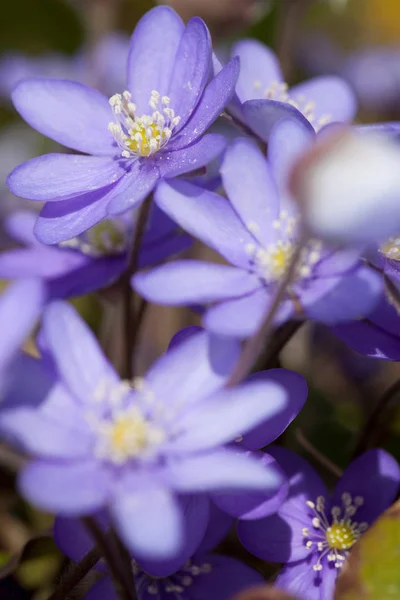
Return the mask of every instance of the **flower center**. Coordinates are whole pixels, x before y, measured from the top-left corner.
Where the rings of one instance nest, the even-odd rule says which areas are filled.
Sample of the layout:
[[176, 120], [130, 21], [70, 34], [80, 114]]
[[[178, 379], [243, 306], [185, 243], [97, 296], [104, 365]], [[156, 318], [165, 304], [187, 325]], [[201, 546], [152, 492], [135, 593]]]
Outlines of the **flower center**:
[[400, 260], [400, 237], [392, 237], [387, 240], [379, 249], [381, 253], [385, 255], [388, 258], [392, 260]]
[[87, 416], [96, 437], [94, 453], [97, 458], [104, 459], [120, 465], [131, 459], [140, 458], [150, 458], [155, 456], [163, 443], [167, 438], [167, 433], [164, 427], [154, 417], [154, 413], [157, 406], [151, 393], [141, 387], [142, 381], [140, 380], [139, 384], [123, 381], [116, 385], [109, 385], [103, 381], [95, 392], [94, 400], [101, 403], [105, 402], [104, 413], [100, 416], [91, 413]]
[[166, 96], [161, 96], [158, 91], [152, 90], [149, 105], [153, 112], [149, 114], [138, 116], [136, 106], [131, 100], [131, 95], [128, 91], [112, 96], [109, 101], [117, 121], [109, 123], [109, 129], [121, 150], [121, 156], [125, 158], [140, 157], [147, 157], [154, 154], [167, 144], [172, 135], [174, 129], [179, 125], [180, 119], [170, 107], [170, 98]]
[[325, 511], [325, 498], [321, 496], [318, 497], [316, 503], [309, 501], [305, 502], [314, 515], [311, 519], [313, 529], [309, 528], [302, 529], [303, 536], [307, 539], [306, 543], [306, 547], [311, 550], [316, 550], [319, 554], [317, 561], [313, 568], [316, 572], [323, 569], [322, 560], [325, 556], [328, 561], [333, 563], [336, 568], [341, 568], [348, 555], [348, 552], [356, 542], [364, 531], [368, 528], [368, 524], [364, 522], [360, 523], [352, 520], [359, 507], [363, 505], [364, 501], [362, 497], [357, 496], [353, 499], [349, 492], [344, 492], [341, 497], [342, 502], [342, 506], [333, 506], [328, 517]]
[[[279, 218], [273, 222], [273, 228], [280, 232], [280, 237], [275, 243], [269, 244], [266, 248], [255, 244], [248, 244], [245, 249], [251, 260], [254, 266], [266, 283], [270, 283], [279, 281], [287, 269], [289, 265], [297, 246], [296, 233], [298, 218], [289, 216], [289, 214], [286, 210], [282, 210]], [[303, 250], [300, 257], [296, 275], [297, 279], [308, 278], [312, 273], [312, 268], [320, 259], [321, 242], [317, 240], [311, 240]], [[255, 223], [247, 223], [249, 231], [255, 232], [260, 227]]]
[[121, 218], [114, 218], [112, 219], [105, 219], [100, 222], [79, 236], [59, 243], [59, 247], [73, 250], [77, 250], [87, 255], [95, 257], [114, 255], [121, 254], [127, 249], [130, 230], [126, 222]]
[[[317, 131], [325, 125], [332, 121], [331, 115], [327, 114], [317, 118], [315, 116], [315, 112], [316, 106], [315, 102], [308, 100], [305, 96], [300, 95], [295, 98], [290, 95], [289, 92], [288, 84], [284, 82], [278, 82], [274, 81], [268, 88], [264, 90], [264, 98], [266, 99], [278, 101], [290, 104], [302, 113]], [[262, 87], [261, 81], [254, 81], [254, 90], [259, 92]]]

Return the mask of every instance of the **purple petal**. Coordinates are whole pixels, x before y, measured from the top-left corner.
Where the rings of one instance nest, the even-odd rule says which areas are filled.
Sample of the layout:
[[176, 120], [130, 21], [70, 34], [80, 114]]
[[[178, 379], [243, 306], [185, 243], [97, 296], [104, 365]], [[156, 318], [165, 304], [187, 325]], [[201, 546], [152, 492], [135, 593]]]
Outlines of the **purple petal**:
[[[210, 554], [212, 555], [195, 556], [193, 559], [193, 565], [201, 567], [203, 565], [210, 565], [210, 569], [207, 573], [196, 575], [190, 588], [190, 600], [230, 600], [235, 595], [245, 590], [249, 587], [263, 583], [263, 578], [260, 573], [234, 558]], [[166, 595], [165, 600], [167, 599], [168, 595]]]
[[196, 106], [204, 88], [211, 71], [211, 38], [206, 25], [199, 17], [193, 17], [188, 23], [181, 38], [170, 80], [168, 95], [171, 100], [171, 107], [180, 118], [179, 129], [183, 128]]
[[224, 150], [226, 146], [226, 140], [222, 135], [216, 134], [207, 134], [198, 141], [187, 147], [171, 151], [162, 152], [157, 160], [157, 166], [162, 177], [170, 178], [202, 168], [218, 157]]
[[84, 403], [91, 402], [95, 393], [102, 381], [114, 384], [119, 380], [113, 368], [103, 354], [93, 333], [71, 305], [58, 301], [51, 304], [47, 309], [43, 318], [43, 324], [46, 340], [57, 364], [60, 373], [72, 393]]
[[77, 253], [61, 251], [57, 248], [35, 246], [30, 248], [20, 248], [7, 251], [0, 253], [0, 276], [4, 278], [17, 278], [34, 276], [46, 279], [62, 276], [66, 273], [79, 268], [83, 262], [87, 261], [87, 258]]
[[200, 326], [192, 325], [184, 328], [176, 333], [171, 339], [168, 345], [167, 352], [175, 347], [177, 347], [183, 342], [187, 340], [194, 335], [204, 330]]
[[148, 385], [157, 397], [173, 399], [172, 407], [175, 403], [180, 407], [194, 403], [220, 389], [224, 384], [236, 363], [240, 353], [240, 346], [238, 342], [208, 335], [205, 331], [201, 330], [172, 348], [152, 365], [145, 378]]
[[215, 548], [226, 536], [232, 527], [234, 520], [231, 516], [222, 511], [214, 502], [210, 502], [210, 506], [209, 521], [207, 529], [203, 539], [196, 551], [198, 553], [208, 552]]
[[29, 464], [22, 472], [19, 479], [19, 488], [23, 496], [34, 505], [48, 512], [74, 516], [90, 514], [101, 508], [108, 500], [113, 484], [110, 472], [105, 469], [98, 463], [94, 461], [82, 461], [77, 462], [65, 462], [36, 461]]
[[24, 245], [41, 245], [33, 233], [33, 229], [38, 216], [36, 212], [27, 210], [27, 211], [22, 210], [11, 213], [4, 221], [4, 227], [6, 231], [10, 236], [10, 237]]
[[177, 231], [158, 240], [151, 244], [143, 244], [142, 250], [139, 259], [139, 268], [143, 268], [156, 265], [163, 262], [170, 257], [181, 253], [191, 247], [193, 243], [193, 239], [189, 236]]
[[84, 156], [69, 154], [48, 154], [30, 160], [15, 168], [6, 180], [10, 189], [15, 195], [33, 200], [44, 201], [54, 201], [65, 200], [80, 194], [90, 192], [107, 186], [114, 183], [124, 175], [125, 171], [118, 162], [109, 157], [91, 156]]
[[273, 223], [279, 216], [279, 201], [278, 192], [267, 162], [257, 145], [252, 141], [245, 139], [238, 139], [231, 144], [226, 153], [221, 170], [223, 184], [229, 199], [244, 224], [254, 236], [260, 244], [267, 245], [274, 241], [277, 232], [273, 227]]
[[22, 407], [5, 411], [0, 414], [0, 429], [7, 435], [21, 443], [25, 451], [36, 456], [54, 458], [77, 458], [87, 456], [91, 448], [92, 442], [91, 436], [76, 429], [66, 428], [63, 424], [44, 415], [34, 408]]
[[279, 83], [283, 81], [283, 77], [278, 60], [274, 52], [269, 48], [260, 42], [253, 39], [244, 39], [234, 44], [231, 52], [231, 56], [239, 56], [241, 68], [237, 86], [237, 93], [242, 103], [248, 100], [265, 98], [265, 93], [272, 83]]
[[[110, 577], [105, 577], [90, 588], [89, 592], [84, 596], [83, 600], [118, 600], [118, 597], [116, 589], [112, 580]], [[145, 597], [139, 596], [140, 600], [148, 600]]]
[[250, 376], [250, 380], [258, 379], [268, 382], [275, 382], [281, 386], [285, 391], [286, 397], [286, 403], [284, 409], [279, 412], [275, 416], [243, 435], [242, 445], [249, 450], [257, 450], [266, 446], [271, 443], [281, 435], [299, 413], [303, 407], [307, 398], [308, 390], [306, 380], [298, 373], [284, 369], [273, 369]]
[[186, 231], [217, 251], [230, 262], [237, 266], [248, 267], [249, 263], [249, 257], [245, 250], [246, 244], [254, 244], [254, 239], [241, 222], [226, 199], [184, 181], [175, 181], [173, 182], [161, 182], [156, 191], [155, 198], [156, 204]]
[[[81, 520], [74, 518], [57, 516], [54, 522], [53, 529], [53, 537], [59, 549], [69, 558], [75, 562], [79, 562], [94, 546], [93, 540], [89, 533], [84, 526]], [[95, 517], [100, 526], [107, 526], [109, 520], [104, 512]]]
[[390, 506], [395, 499], [399, 489], [400, 479], [400, 467], [395, 458], [388, 453], [381, 449], [373, 449], [364, 453], [349, 465], [337, 484], [331, 504], [342, 506], [341, 495], [346, 492], [350, 493], [352, 497], [361, 496], [365, 503], [358, 509], [353, 519], [359, 522], [365, 521], [370, 525]]
[[315, 267], [313, 273], [316, 277], [330, 277], [347, 273], [347, 272], [355, 269], [360, 262], [360, 249], [347, 249], [345, 250], [339, 250], [331, 252], [321, 259], [319, 263]]
[[183, 148], [199, 138], [210, 126], [216, 120], [233, 96], [236, 83], [239, 72], [239, 59], [232, 59], [211, 81], [205, 89], [200, 101], [195, 110], [193, 115], [179, 134], [170, 141], [168, 145], [168, 149], [176, 149]]
[[[258, 290], [243, 297], [219, 303], [208, 310], [203, 319], [204, 326], [209, 330], [215, 333], [234, 337], [245, 338], [250, 336], [256, 332], [265, 317], [272, 300], [270, 292], [264, 287], [260, 287]], [[293, 311], [292, 303], [288, 301], [282, 303], [276, 319], [276, 325], [290, 318]]]
[[349, 122], [353, 120], [357, 111], [357, 103], [355, 95], [351, 87], [345, 80], [335, 76], [324, 76], [315, 78], [295, 86], [290, 91], [290, 96], [296, 101], [305, 97], [306, 102], [311, 102], [315, 104], [315, 109], [312, 111], [316, 121], [328, 115], [331, 121], [340, 122]]
[[111, 507], [111, 511], [116, 523], [119, 534], [122, 540], [137, 558], [159, 561], [168, 559], [175, 556], [184, 543], [183, 517], [181, 508], [173, 495], [162, 487], [145, 487], [134, 491], [122, 490], [115, 497]]
[[30, 333], [39, 317], [46, 298], [44, 286], [40, 280], [32, 279], [24, 279], [10, 285], [0, 297], [0, 329], [2, 332], [0, 347], [0, 368], [4, 369], [15, 355], [18, 350]]
[[276, 473], [277, 477], [281, 479], [282, 483], [278, 488], [271, 493], [264, 493], [248, 492], [242, 493], [238, 492], [234, 493], [215, 493], [212, 497], [217, 506], [228, 514], [240, 519], [249, 520], [258, 520], [277, 512], [286, 498], [288, 490], [288, 484], [285, 480], [283, 473], [274, 459], [267, 454], [261, 453], [254, 453], [253, 456], [259, 460], [265, 467]]
[[139, 114], [147, 114], [151, 111], [149, 104], [152, 90], [158, 91], [161, 96], [167, 95], [170, 80], [179, 44], [184, 31], [184, 24], [175, 11], [165, 5], [148, 11], [140, 20], [135, 29], [131, 39], [128, 61], [128, 89], [132, 94], [132, 101], [136, 104]]
[[27, 406], [36, 408], [44, 402], [46, 402], [47, 397], [54, 385], [54, 373], [48, 368], [45, 360], [35, 358], [27, 354], [21, 352], [16, 356], [8, 367], [6, 371], [2, 373], [1, 392], [1, 411], [8, 409], [14, 409], [20, 406]]
[[313, 571], [313, 565], [317, 563], [318, 558], [315, 554], [311, 554], [308, 559], [303, 561], [286, 565], [277, 578], [275, 584], [279, 588], [299, 598], [310, 600], [333, 600], [335, 582], [339, 571], [333, 566], [324, 561], [323, 570], [319, 572]]
[[151, 164], [138, 160], [130, 166], [130, 170], [120, 181], [116, 186], [112, 188], [103, 201], [107, 201], [107, 213], [110, 215], [116, 215], [125, 212], [141, 203], [151, 192], [159, 178], [159, 174], [158, 169]]
[[191, 411], [178, 420], [177, 425], [183, 432], [173, 441], [168, 444], [168, 452], [180, 454], [203, 451], [229, 442], [265, 421], [275, 418], [283, 410], [287, 408], [288, 397], [284, 386], [278, 378], [253, 378], [234, 388], [222, 390], [209, 399], [199, 404]]
[[313, 127], [302, 113], [290, 104], [285, 103], [272, 100], [251, 100], [243, 103], [243, 112], [246, 122], [259, 138], [268, 143], [271, 132], [274, 126], [280, 121], [284, 119], [293, 119], [297, 121], [310, 131], [310, 133], [314, 133]]
[[187, 495], [180, 498], [179, 501], [183, 513], [185, 538], [183, 547], [176, 557], [162, 561], [148, 560], [143, 560], [139, 561], [139, 566], [148, 574], [158, 577], [165, 577], [174, 573], [187, 562], [196, 551], [205, 533], [209, 519], [210, 503], [207, 497], [203, 495]]
[[368, 267], [361, 267], [351, 275], [335, 278], [321, 279], [311, 283], [308, 288], [300, 290], [300, 302], [308, 317], [332, 325], [341, 322], [361, 318], [371, 312], [379, 302], [382, 292], [382, 279], [380, 275]]
[[[204, 303], [242, 295], [252, 291], [260, 285], [256, 277], [238, 268], [192, 260], [181, 260], [161, 266], [150, 271], [136, 275], [132, 280], [133, 286], [140, 295], [153, 302], [169, 305], [183, 305], [197, 303]], [[1, 256], [0, 258], [0, 276], [1, 274]]]
[[251, 453], [229, 449], [221, 449], [211, 453], [199, 455], [181, 460], [170, 461], [165, 468], [164, 475], [172, 487], [183, 493], [194, 492], [204, 492], [224, 490], [247, 490], [274, 491], [282, 483], [280, 478], [277, 474], [266, 468], [257, 460], [252, 457]]
[[58, 79], [41, 79], [37, 78], [25, 80], [19, 83], [12, 94], [14, 105], [23, 118], [37, 131], [67, 147], [87, 154], [111, 156], [115, 154], [115, 140], [107, 128], [112, 119], [112, 111], [105, 96], [98, 91], [76, 82]]

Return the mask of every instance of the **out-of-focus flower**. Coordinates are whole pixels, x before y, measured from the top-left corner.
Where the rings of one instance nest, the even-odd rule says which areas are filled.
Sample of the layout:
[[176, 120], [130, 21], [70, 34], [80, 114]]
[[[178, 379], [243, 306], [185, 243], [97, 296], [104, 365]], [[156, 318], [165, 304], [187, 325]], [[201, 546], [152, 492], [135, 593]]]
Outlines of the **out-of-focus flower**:
[[371, 133], [360, 134], [344, 129], [326, 136], [308, 153], [303, 154], [293, 171], [291, 179], [291, 190], [303, 213], [306, 226], [312, 234], [336, 244], [357, 245], [378, 243], [389, 236], [397, 234], [400, 229], [400, 144], [385, 136]]
[[340, 479], [331, 498], [326, 487], [315, 471], [299, 456], [281, 447], [276, 447], [271, 452], [285, 472], [290, 482], [288, 497], [276, 514], [259, 521], [241, 521], [238, 525], [238, 534], [243, 544], [251, 553], [264, 560], [286, 564], [276, 580], [277, 587], [285, 590], [301, 600], [332, 600], [336, 578], [350, 550], [362, 534], [396, 498], [400, 482], [400, 469], [396, 460], [384, 450], [370, 450], [351, 463]]
[[[206, 519], [207, 527], [205, 538], [198, 538], [197, 533], [198, 529], [192, 532], [189, 554], [180, 562], [172, 561], [164, 563], [148, 562], [141, 564], [132, 559], [132, 564], [138, 600], [147, 600], [152, 597], [162, 600], [170, 600], [175, 597], [181, 600], [205, 599], [214, 600], [230, 600], [233, 594], [262, 582], [262, 575], [235, 559], [209, 553], [213, 547], [208, 542], [208, 531], [220, 530], [218, 537], [212, 536], [216, 546], [223, 538], [227, 530], [221, 530], [220, 520], [225, 518], [223, 514], [214, 509]], [[74, 561], [78, 561], [92, 548], [92, 541], [79, 521], [68, 518], [57, 518], [54, 527], [54, 538], [61, 551]], [[108, 576], [90, 590], [84, 600], [118, 600]]]
[[238, 42], [232, 47], [231, 57], [239, 56], [241, 68], [236, 89], [237, 95], [229, 108], [236, 117], [245, 122], [257, 135], [267, 142], [273, 125], [281, 119], [291, 117], [297, 119], [311, 130], [318, 130], [329, 123], [336, 122], [350, 122], [354, 118], [357, 107], [353, 91], [345, 80], [337, 76], [323, 76], [304, 82], [289, 89], [284, 80], [277, 57], [272, 50], [255, 40], [247, 39]]
[[[43, 300], [76, 296], [92, 292], [107, 286], [116, 280], [126, 268], [135, 226], [135, 215], [130, 211], [122, 216], [104, 220], [79, 236], [55, 246], [42, 245], [32, 233], [38, 215], [31, 211], [17, 211], [6, 218], [4, 225], [9, 237], [25, 246], [21, 248], [14, 248], [0, 254], [0, 277], [4, 279], [15, 279], [35, 276], [43, 281], [46, 291]], [[176, 224], [154, 206], [144, 238], [138, 263], [143, 267], [160, 263], [171, 255], [179, 252], [191, 245], [191, 238], [178, 232]]]
[[102, 508], [108, 508], [122, 538], [137, 558], [161, 560], [174, 557], [185, 544], [181, 507], [177, 501], [177, 495], [226, 490], [263, 491], [270, 493], [282, 484], [278, 474], [243, 452], [224, 447], [229, 442], [284, 412], [290, 395], [285, 386], [264, 374], [233, 389], [222, 389], [239, 356], [241, 346], [235, 341], [211, 337], [201, 331], [175, 345], [155, 363], [143, 379], [127, 382], [121, 381], [103, 354], [93, 334], [71, 306], [60, 301], [50, 305], [43, 315], [43, 339], [59, 376], [59, 382], [39, 408], [19, 407], [2, 412], [0, 420], [2, 431], [17, 440], [34, 459], [21, 473], [18, 486], [26, 499], [45, 510], [71, 516], [91, 514]]
[[[198, 261], [178, 261], [135, 276], [133, 282], [134, 288], [146, 298], [156, 302], [173, 305], [192, 304], [211, 304], [204, 317], [204, 326], [210, 330], [226, 335], [245, 337], [255, 332], [260, 325], [273, 298], [276, 288], [288, 265], [299, 241], [301, 222], [299, 213], [288, 192], [287, 179], [293, 164], [300, 155], [313, 146], [315, 134], [298, 121], [284, 120], [273, 129], [269, 141], [269, 163], [257, 146], [248, 140], [239, 139], [228, 148], [222, 168], [222, 178], [229, 200], [185, 182], [163, 183], [156, 192], [156, 203], [184, 229], [217, 251], [229, 262], [229, 266]], [[295, 277], [279, 310], [277, 321], [303, 316], [331, 324], [357, 318], [371, 311], [379, 299], [382, 285], [380, 276], [360, 262], [358, 250], [334, 252], [313, 238], [305, 247], [301, 255]]]
[[216, 134], [203, 135], [232, 97], [239, 69], [239, 59], [234, 59], [215, 77], [209, 81], [212, 53], [209, 33], [204, 22], [197, 18], [192, 19], [186, 27], [174, 11], [167, 7], [157, 7], [148, 12], [138, 24], [132, 37], [128, 62], [128, 91], [112, 96], [109, 103], [98, 91], [77, 83], [63, 80], [35, 79], [22, 81], [14, 91], [13, 98], [16, 108], [30, 125], [67, 147], [92, 155], [50, 154], [32, 160], [16, 168], [9, 177], [8, 183], [12, 193], [33, 200], [47, 202], [35, 227], [35, 233], [42, 242], [52, 244], [75, 237], [107, 216], [123, 213], [143, 201], [163, 177], [171, 178], [203, 167], [221, 153], [225, 146], [224, 138]]

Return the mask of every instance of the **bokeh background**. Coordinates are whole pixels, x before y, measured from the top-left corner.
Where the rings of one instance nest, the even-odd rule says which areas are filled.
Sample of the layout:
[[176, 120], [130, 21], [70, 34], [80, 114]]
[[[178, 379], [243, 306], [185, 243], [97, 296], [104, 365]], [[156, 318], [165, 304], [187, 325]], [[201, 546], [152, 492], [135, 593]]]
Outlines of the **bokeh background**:
[[[290, 84], [316, 74], [337, 73], [349, 79], [360, 99], [359, 121], [364, 122], [400, 119], [400, 0], [170, 0], [170, 4], [186, 19], [196, 15], [203, 17], [211, 29], [218, 53], [223, 56], [232, 41], [239, 37], [254, 37], [271, 46], [278, 54]], [[138, 20], [154, 3], [149, 0], [15, 0], [2, 3], [0, 23], [0, 220], [21, 201], [11, 196], [5, 186], [5, 177], [12, 167], [29, 158], [56, 148], [21, 122], [10, 101], [10, 93], [17, 80], [27, 75], [46, 75], [81, 79], [93, 85], [102, 85], [109, 95], [122, 90], [112, 89], [113, 81], [98, 81], [104, 71], [119, 81], [125, 67], [124, 43]], [[330, 484], [347, 464], [379, 399], [400, 375], [398, 363], [386, 363], [358, 356], [333, 337], [326, 328], [305, 325], [299, 328], [281, 356], [281, 365], [304, 373], [310, 385], [310, 398], [303, 412], [279, 441], [304, 454]], [[15, 491], [15, 477], [20, 458], [0, 443], [0, 599], [5, 600], [46, 600], [66, 564], [49, 536], [52, 519], [26, 505]], [[147, 308], [139, 344], [138, 367], [141, 371], [165, 349], [172, 335], [180, 328], [200, 321], [190, 310], [152, 306]], [[110, 355], [117, 356], [120, 321], [112, 289], [100, 295], [79, 299], [75, 304], [100, 337]], [[390, 406], [377, 441], [400, 459], [400, 410]], [[115, 44], [111, 53], [99, 54], [98, 48], [112, 33]], [[238, 548], [233, 537], [225, 543], [224, 552], [236, 554]], [[191, 256], [204, 256], [206, 249], [196, 246], [190, 250]], [[0, 235], [1, 248], [6, 248], [12, 243], [2, 231]], [[30, 352], [37, 352], [32, 339], [25, 348]], [[267, 567], [266, 576], [273, 575], [274, 569]]]

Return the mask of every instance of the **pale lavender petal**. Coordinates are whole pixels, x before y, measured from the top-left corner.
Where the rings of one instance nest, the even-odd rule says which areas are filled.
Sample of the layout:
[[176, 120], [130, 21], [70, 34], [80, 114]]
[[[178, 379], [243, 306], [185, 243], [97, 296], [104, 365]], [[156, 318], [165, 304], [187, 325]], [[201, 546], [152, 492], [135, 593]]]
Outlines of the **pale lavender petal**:
[[202, 134], [206, 132], [211, 125], [217, 118], [232, 98], [239, 71], [239, 59], [232, 59], [222, 70], [217, 76], [212, 79], [205, 89], [200, 101], [195, 110], [193, 115], [179, 134], [170, 141], [168, 145], [168, 149], [176, 149], [183, 148], [199, 138]]
[[[145, 273], [141, 273], [135, 276], [132, 281], [134, 289], [146, 299], [157, 303], [169, 305], [183, 305], [197, 303], [204, 303], [243, 295], [259, 287], [259, 282], [256, 277], [240, 269], [224, 265], [209, 263], [193, 260], [179, 260], [159, 267]], [[0, 258], [0, 275], [1, 273], [1, 256]]]
[[29, 464], [22, 472], [19, 478], [19, 488], [23, 496], [31, 503], [41, 509], [48, 512], [74, 516], [87, 515], [96, 511], [108, 502], [113, 485], [111, 473], [95, 461], [83, 461], [78, 462], [36, 461]]
[[279, 200], [277, 187], [272, 177], [269, 166], [263, 154], [255, 142], [245, 139], [238, 139], [231, 144], [226, 152], [221, 169], [223, 184], [229, 199], [244, 224], [253, 235], [259, 243], [266, 246], [275, 240], [277, 230], [273, 228], [273, 223], [279, 216]]
[[184, 29], [183, 22], [174, 10], [166, 6], [160, 6], [147, 12], [137, 25], [131, 39], [128, 61], [128, 78], [127, 88], [132, 94], [132, 101], [136, 104], [139, 114], [150, 114], [149, 101], [153, 90], [158, 91], [162, 96], [167, 94], [171, 76], [178, 48]]
[[190, 19], [181, 38], [170, 80], [168, 95], [171, 100], [171, 107], [181, 119], [177, 129], [182, 129], [191, 115], [199, 100], [211, 71], [211, 38], [206, 25], [199, 17]]
[[42, 246], [36, 246], [29, 248], [19, 248], [6, 251], [0, 253], [0, 277], [9, 279], [34, 276], [46, 279], [62, 276], [66, 273], [78, 268], [86, 258], [76, 253], [68, 252], [63, 252], [58, 249]]
[[6, 436], [17, 442], [27, 452], [43, 458], [76, 458], [88, 456], [91, 448], [92, 440], [89, 431], [85, 433], [73, 428], [69, 428], [41, 413], [35, 408], [22, 407], [0, 412], [0, 428]]
[[177, 426], [183, 432], [167, 445], [168, 453], [184, 454], [207, 450], [230, 442], [263, 422], [275, 417], [282, 411], [287, 408], [288, 398], [285, 388], [280, 379], [266, 378], [253, 378], [236, 387], [218, 392], [212, 397], [204, 401], [177, 421]]
[[305, 600], [333, 600], [335, 583], [339, 571], [331, 564], [324, 561], [323, 569], [320, 573], [313, 570], [313, 566], [318, 560], [317, 554], [312, 553], [307, 560], [286, 565], [278, 576], [275, 583], [276, 587], [282, 589], [298, 598]]
[[114, 215], [122, 213], [136, 206], [144, 200], [150, 193], [153, 189], [160, 176], [159, 171], [153, 163], [148, 164], [139, 160], [137, 160], [130, 168], [129, 172], [124, 176], [116, 186], [112, 188], [103, 201], [107, 202], [107, 214]]
[[206, 530], [208, 524], [210, 511], [210, 502], [207, 496], [203, 495], [186, 495], [179, 498], [180, 507], [182, 511], [184, 522], [184, 541], [183, 546], [176, 556], [161, 561], [151, 560], [140, 560], [139, 565], [146, 573], [158, 577], [165, 577], [174, 573], [188, 561], [197, 550]]
[[357, 103], [355, 95], [349, 84], [342, 78], [335, 76], [322, 76], [307, 81], [293, 87], [290, 91], [290, 96], [296, 101], [311, 102], [316, 105], [313, 112], [315, 122], [326, 116], [330, 118], [330, 121], [341, 122], [349, 122], [353, 120], [357, 111]]
[[161, 153], [156, 162], [161, 177], [170, 178], [202, 168], [218, 157], [224, 150], [226, 146], [226, 140], [222, 135], [216, 134], [207, 134], [202, 138], [189, 146], [172, 151], [166, 151]]
[[145, 378], [149, 387], [158, 398], [171, 398], [169, 406], [172, 410], [175, 405], [181, 409], [185, 404], [190, 405], [220, 389], [224, 384], [236, 363], [241, 351], [240, 344], [235, 340], [228, 340], [207, 334], [207, 332], [201, 330], [172, 348], [152, 365]]
[[227, 200], [215, 194], [184, 181], [176, 181], [172, 182], [161, 182], [156, 191], [155, 198], [156, 204], [186, 231], [217, 251], [234, 265], [247, 268], [250, 262], [246, 247], [249, 243], [254, 245], [254, 238], [245, 228]]
[[342, 277], [321, 279], [313, 282], [306, 289], [302, 289], [300, 293], [300, 302], [308, 317], [332, 325], [345, 321], [362, 318], [372, 311], [378, 303], [382, 294], [382, 279], [380, 275], [368, 267], [361, 267], [351, 274]]
[[120, 490], [115, 497], [111, 506], [111, 511], [121, 538], [132, 553], [140, 559], [166, 560], [176, 555], [184, 543], [183, 517], [182, 510], [174, 496], [166, 489], [159, 487], [144, 487], [134, 491]]
[[360, 263], [360, 249], [347, 249], [345, 250], [341, 250], [333, 251], [325, 256], [321, 260], [314, 268], [313, 273], [315, 277], [330, 277], [346, 273], [356, 268]]
[[[210, 565], [210, 571], [206, 574], [201, 573], [193, 579], [193, 583], [190, 588], [190, 600], [231, 600], [233, 596], [251, 587], [263, 583], [263, 578], [260, 573], [241, 562], [233, 558], [224, 556], [223, 555], [201, 555], [193, 557], [193, 564], [200, 567], [203, 565]], [[161, 600], [167, 600], [167, 595]]]
[[260, 453], [253, 453], [254, 458], [256, 458], [262, 463], [264, 467], [274, 472], [281, 481], [281, 485], [275, 490], [269, 493], [252, 492], [246, 491], [244, 494], [238, 491], [234, 493], [221, 492], [212, 495], [213, 501], [225, 512], [237, 518], [247, 520], [258, 520], [277, 512], [286, 498], [288, 490], [288, 484], [282, 471], [275, 460], [267, 454], [259, 452]]
[[58, 301], [51, 304], [46, 311], [43, 318], [43, 326], [46, 340], [57, 364], [60, 373], [72, 393], [84, 403], [91, 403], [102, 381], [114, 385], [119, 379], [113, 368], [102, 352], [94, 335], [88, 326], [78, 314], [73, 307], [66, 303]]
[[9, 236], [22, 244], [33, 245], [41, 245], [33, 233], [34, 226], [38, 216], [37, 212], [26, 210], [27, 211], [22, 210], [11, 213], [4, 221], [4, 227]]
[[12, 361], [12, 362], [2, 374], [0, 403], [1, 411], [8, 409], [14, 409], [20, 406], [27, 406], [32, 408], [36, 408], [44, 403], [54, 385], [55, 374], [47, 367], [46, 361], [40, 360], [22, 352], [20, 352]]
[[67, 147], [87, 154], [113, 156], [116, 151], [116, 145], [113, 137], [107, 127], [112, 120], [112, 112], [106, 97], [96, 90], [76, 82], [58, 79], [45, 79], [35, 78], [25, 80], [19, 83], [12, 94], [14, 105], [23, 118], [37, 131]]
[[[203, 318], [203, 324], [209, 330], [217, 334], [241, 338], [245, 338], [253, 334], [260, 326], [272, 301], [271, 292], [260, 283], [260, 288], [254, 292], [240, 298], [230, 300], [221, 302], [208, 310]], [[276, 318], [276, 324], [278, 325], [291, 317], [293, 313], [293, 306], [291, 301], [284, 301], [281, 305]]]
[[353, 461], [347, 468], [338, 482], [332, 500], [332, 504], [342, 506], [341, 495], [346, 492], [350, 493], [353, 498], [359, 496], [363, 498], [364, 504], [358, 508], [353, 520], [360, 522], [366, 521], [370, 525], [394, 502], [399, 490], [400, 480], [400, 468], [396, 459], [390, 454], [381, 449], [373, 449], [366, 452]]
[[266, 446], [271, 443], [281, 435], [299, 413], [303, 407], [307, 398], [308, 388], [306, 380], [299, 374], [293, 371], [278, 368], [260, 372], [250, 376], [250, 380], [258, 379], [267, 382], [276, 382], [284, 389], [287, 397], [285, 408], [270, 419], [243, 435], [243, 439], [241, 445], [250, 450], [257, 450]]
[[282, 83], [283, 77], [278, 59], [272, 50], [258, 41], [253, 39], [243, 39], [232, 46], [231, 56], [239, 56], [241, 68], [237, 86], [237, 93], [242, 103], [248, 100], [265, 98], [265, 94], [268, 89], [274, 83]]
[[222, 490], [254, 490], [267, 491], [274, 490], [282, 483], [279, 476], [266, 468], [257, 460], [252, 457], [250, 453], [228, 449], [221, 449], [211, 453], [198, 455], [193, 457], [169, 462], [164, 471], [164, 475], [169, 484], [179, 492], [206, 492]]
[[312, 133], [314, 132], [313, 127], [302, 113], [293, 106], [287, 103], [280, 102], [273, 100], [251, 100], [244, 103], [243, 108], [243, 112], [246, 122], [255, 134], [265, 142], [268, 143], [271, 132], [274, 126], [283, 119], [295, 119]]
[[54, 201], [65, 200], [69, 198], [105, 187], [117, 181], [125, 174], [125, 170], [120, 162], [108, 157], [75, 155], [71, 154], [48, 154], [30, 160], [15, 168], [6, 180], [10, 189], [15, 195], [37, 201]]
[[209, 523], [203, 539], [196, 552], [199, 553], [208, 552], [215, 548], [226, 536], [228, 534], [234, 523], [234, 518], [229, 515], [218, 507], [214, 502], [210, 502]]
[[46, 292], [43, 284], [40, 280], [32, 279], [24, 279], [10, 285], [0, 297], [0, 330], [4, 333], [1, 337], [0, 350], [0, 368], [5, 368], [16, 354], [18, 350], [30, 333], [39, 317], [45, 302], [46, 296]]

